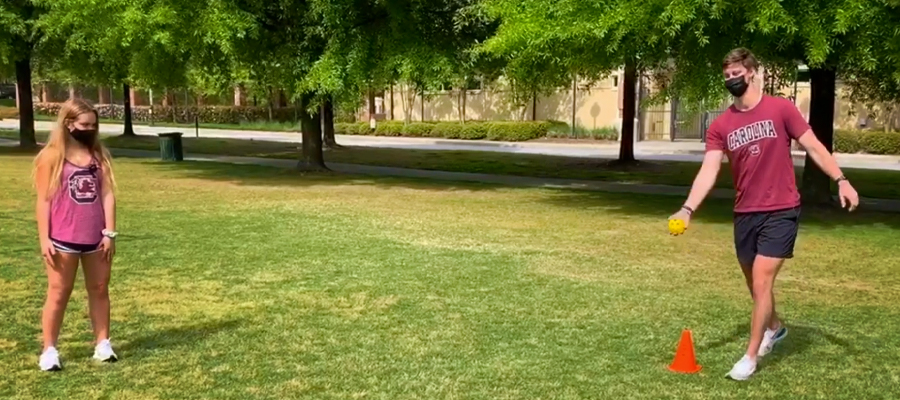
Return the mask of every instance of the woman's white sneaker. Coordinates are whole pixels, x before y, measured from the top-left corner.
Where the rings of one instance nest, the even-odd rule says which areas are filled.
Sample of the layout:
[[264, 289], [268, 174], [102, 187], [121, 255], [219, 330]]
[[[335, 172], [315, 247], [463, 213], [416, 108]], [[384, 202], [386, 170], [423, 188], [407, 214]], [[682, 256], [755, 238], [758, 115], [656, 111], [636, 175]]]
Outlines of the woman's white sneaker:
[[59, 353], [55, 347], [49, 347], [40, 355], [39, 362], [40, 369], [43, 371], [59, 371], [62, 369], [61, 364], [59, 358]]
[[112, 348], [110, 341], [106, 339], [100, 342], [96, 345], [95, 350], [93, 357], [96, 360], [103, 362], [115, 362], [119, 359]]

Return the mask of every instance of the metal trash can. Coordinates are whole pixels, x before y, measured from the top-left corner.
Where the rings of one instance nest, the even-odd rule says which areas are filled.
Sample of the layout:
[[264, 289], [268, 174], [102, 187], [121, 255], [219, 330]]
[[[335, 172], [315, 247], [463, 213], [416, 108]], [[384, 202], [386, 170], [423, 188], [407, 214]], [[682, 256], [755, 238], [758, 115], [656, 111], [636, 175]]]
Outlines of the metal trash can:
[[182, 133], [178, 132], [171, 132], [169, 133], [164, 133], [158, 134], [159, 138], [160, 152], [161, 159], [165, 161], [183, 161], [183, 156]]

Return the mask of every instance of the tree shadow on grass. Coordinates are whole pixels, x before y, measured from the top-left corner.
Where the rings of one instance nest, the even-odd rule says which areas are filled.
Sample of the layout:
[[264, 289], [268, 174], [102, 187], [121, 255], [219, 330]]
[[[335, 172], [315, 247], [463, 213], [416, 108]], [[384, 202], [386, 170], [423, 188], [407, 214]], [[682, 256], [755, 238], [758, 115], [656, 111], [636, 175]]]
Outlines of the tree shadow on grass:
[[795, 356], [799, 356], [807, 352], [818, 343], [827, 342], [828, 344], [835, 345], [841, 348], [841, 353], [845, 355], [855, 355], [860, 353], [860, 350], [854, 346], [848, 341], [840, 338], [822, 328], [808, 325], [787, 323], [789, 331], [788, 335], [784, 340], [777, 344], [773, 352], [766, 357], [766, 361], [760, 365], [763, 367], [772, 367]]
[[748, 336], [750, 329], [749, 323], [736, 324], [730, 332], [715, 340], [697, 345], [697, 352], [702, 353], [711, 350], [717, 349], [739, 341], [746, 338]]
[[[639, 216], [658, 217], [662, 223], [682, 205], [687, 195], [677, 196], [634, 194], [619, 194], [588, 191], [560, 190], [545, 198], [546, 203], [554, 206], [584, 209], [602, 209], [608, 212], [631, 216]], [[824, 229], [838, 229], [849, 226], [885, 226], [895, 229], [900, 229], [900, 213], [890, 213], [866, 210], [863, 203], [860, 208], [852, 213], [836, 208], [825, 208], [803, 207], [801, 214], [801, 229], [805, 226], [813, 226]], [[723, 224], [733, 225], [733, 199], [710, 198], [706, 200], [701, 208], [692, 219], [692, 223]]]
[[17, 146], [10, 146], [0, 145], [0, 155], [6, 156], [7, 155], [13, 155], [32, 156], [37, 155], [41, 148], [24, 148]]
[[[223, 162], [201, 161], [163, 162], [150, 161], [145, 158], [134, 158], [119, 156], [119, 159], [132, 159], [161, 172], [177, 172], [181, 177], [234, 183], [250, 186], [267, 186], [304, 187], [351, 185], [375, 186], [385, 188], [396, 188], [401, 187], [422, 190], [458, 191], [470, 191], [493, 190], [505, 187], [497, 184], [440, 180], [424, 178], [400, 177], [391, 177], [356, 174], [347, 174], [333, 171], [317, 172], [304, 172], [294, 169], [268, 165], [238, 164]], [[273, 160], [272, 163], [284, 163], [285, 160]], [[296, 164], [296, 161], [287, 160], [287, 163]]]
[[234, 330], [242, 324], [240, 320], [222, 320], [190, 325], [183, 325], [159, 331], [153, 331], [140, 336], [133, 337], [117, 346], [117, 351], [123, 355], [132, 354], [131, 358], [141, 358], [140, 354], [156, 350], [191, 345], [205, 340], [212, 336], [222, 332]]
[[[447, 191], [478, 191], [507, 189], [526, 186], [541, 187], [530, 178], [509, 177], [513, 182], [508, 184], [475, 182], [453, 180], [450, 175], [442, 179], [423, 177], [394, 177], [328, 172], [302, 172], [286, 167], [295, 164], [290, 160], [268, 160], [272, 165], [236, 164], [208, 161], [158, 162], [142, 157], [132, 158], [161, 172], [176, 172], [182, 177], [219, 181], [254, 186], [312, 187], [321, 186], [352, 185], [374, 186], [382, 188], [408, 188], [418, 190]], [[549, 185], [543, 188], [553, 191], [543, 199], [551, 206], [576, 208], [586, 210], [597, 209], [629, 216], [641, 216], [658, 217], [662, 221], [679, 209], [687, 194], [687, 187], [679, 196], [652, 194], [616, 193], [578, 189], [557, 188]], [[887, 213], [866, 210], [863, 203], [860, 209], [852, 213], [832, 208], [803, 208], [800, 225], [829, 229], [838, 229], [845, 226], [865, 226], [882, 225], [900, 230], [900, 213]], [[733, 199], [709, 198], [695, 217], [694, 222], [729, 224], [733, 222]]]
[[[771, 368], [794, 357], [803, 355], [819, 344], [824, 342], [840, 347], [843, 355], [855, 355], [860, 353], [859, 349], [854, 346], [848, 341], [840, 338], [822, 328], [801, 324], [787, 323], [789, 332], [787, 337], [776, 345], [773, 351], [758, 365], [758, 371], [767, 368]], [[730, 332], [710, 342], [697, 345], [697, 353], [705, 353], [729, 345], [737, 343], [744, 349], [749, 339], [750, 329], [750, 323], [736, 324]]]

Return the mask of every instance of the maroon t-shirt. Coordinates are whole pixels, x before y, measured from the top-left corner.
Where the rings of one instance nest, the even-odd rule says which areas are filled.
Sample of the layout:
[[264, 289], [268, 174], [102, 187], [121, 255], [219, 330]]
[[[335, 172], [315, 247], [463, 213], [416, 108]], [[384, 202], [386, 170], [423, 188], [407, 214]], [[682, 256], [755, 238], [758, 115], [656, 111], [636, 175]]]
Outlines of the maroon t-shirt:
[[797, 188], [791, 151], [791, 139], [799, 139], [810, 127], [794, 104], [786, 99], [764, 95], [758, 105], [748, 111], [740, 111], [733, 105], [713, 121], [707, 133], [706, 142], [706, 150], [723, 150], [728, 157], [731, 166], [736, 192], [734, 212], [754, 212], [771, 211], [790, 208], [800, 205], [800, 196]]

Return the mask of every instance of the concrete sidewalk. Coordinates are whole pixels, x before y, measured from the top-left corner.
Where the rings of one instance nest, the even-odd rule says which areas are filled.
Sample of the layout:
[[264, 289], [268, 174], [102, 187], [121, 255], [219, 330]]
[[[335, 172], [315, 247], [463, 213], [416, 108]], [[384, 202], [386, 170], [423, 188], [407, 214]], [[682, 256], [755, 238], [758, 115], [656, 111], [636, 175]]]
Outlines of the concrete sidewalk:
[[[336, 139], [341, 145], [362, 147], [427, 150], [482, 151], [587, 158], [614, 159], [618, 157], [619, 144], [607, 142], [595, 143], [591, 142], [563, 143], [542, 140], [527, 142], [505, 142], [418, 138], [361, 136], [338, 135]], [[704, 144], [696, 141], [645, 141], [635, 143], [635, 155], [638, 159], [650, 161], [674, 161], [697, 162], [703, 161]], [[301, 143], [301, 134], [294, 132], [282, 132], [210, 129], [201, 128], [198, 136], [202, 138], [220, 138], [297, 143]], [[900, 156], [886, 156], [847, 154], [835, 154], [840, 166], [852, 168], [900, 171]], [[134, 125], [135, 132], [139, 135], [153, 136], [165, 132], [182, 132], [187, 137], [195, 137], [197, 132], [192, 128], [153, 127], [140, 125]], [[101, 124], [101, 132], [107, 134], [120, 134], [124, 126], [117, 124]], [[0, 124], [0, 129], [18, 129], [18, 120], [2, 120]], [[50, 130], [54, 123], [49, 121], [36, 121], [36, 130]], [[794, 152], [795, 165], [802, 166], [805, 162], [805, 152]]]

